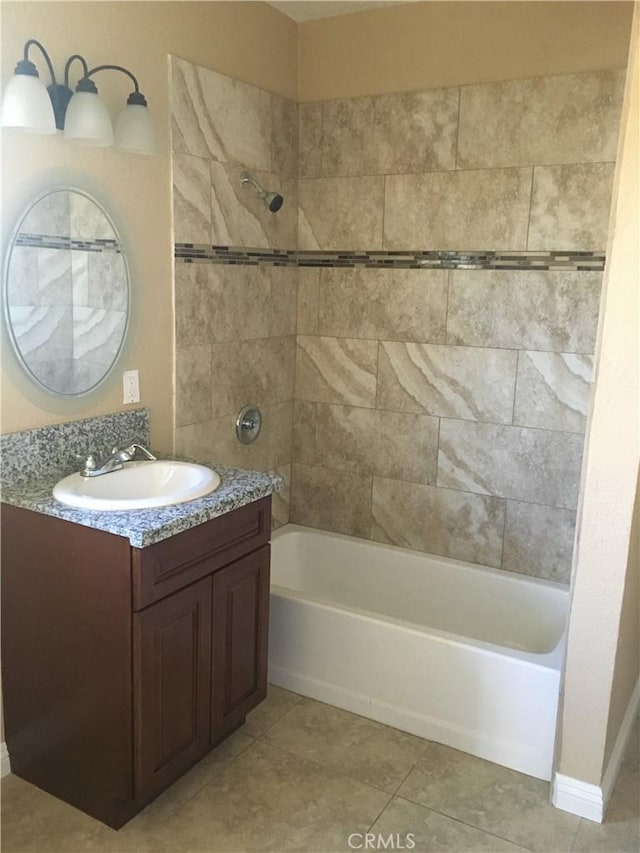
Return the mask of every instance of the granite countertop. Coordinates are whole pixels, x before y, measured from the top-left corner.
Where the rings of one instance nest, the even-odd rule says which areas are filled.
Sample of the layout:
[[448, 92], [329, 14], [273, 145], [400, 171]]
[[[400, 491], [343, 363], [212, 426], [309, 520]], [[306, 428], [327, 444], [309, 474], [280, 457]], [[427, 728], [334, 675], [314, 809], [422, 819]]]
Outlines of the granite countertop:
[[128, 538], [132, 547], [143, 548], [208, 521], [282, 489], [284, 480], [278, 475], [227, 467], [208, 462], [202, 463], [219, 473], [221, 484], [215, 492], [189, 502], [148, 509], [101, 511], [79, 509], [67, 506], [52, 497], [53, 487], [60, 478], [56, 476], [2, 484], [2, 501], [7, 504], [27, 509]]

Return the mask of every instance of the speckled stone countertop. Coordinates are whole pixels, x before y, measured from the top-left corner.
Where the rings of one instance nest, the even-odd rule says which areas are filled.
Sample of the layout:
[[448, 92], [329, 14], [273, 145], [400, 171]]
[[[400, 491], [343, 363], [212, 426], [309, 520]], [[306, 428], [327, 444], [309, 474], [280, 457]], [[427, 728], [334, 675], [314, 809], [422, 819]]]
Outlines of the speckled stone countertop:
[[122, 511], [95, 511], [72, 508], [61, 503], [52, 497], [53, 488], [59, 477], [44, 476], [30, 480], [3, 484], [2, 502], [128, 538], [133, 547], [143, 548], [215, 518], [282, 489], [283, 483], [282, 478], [276, 475], [221, 466], [213, 463], [202, 462], [218, 473], [222, 483], [215, 492], [192, 501], [157, 508]]

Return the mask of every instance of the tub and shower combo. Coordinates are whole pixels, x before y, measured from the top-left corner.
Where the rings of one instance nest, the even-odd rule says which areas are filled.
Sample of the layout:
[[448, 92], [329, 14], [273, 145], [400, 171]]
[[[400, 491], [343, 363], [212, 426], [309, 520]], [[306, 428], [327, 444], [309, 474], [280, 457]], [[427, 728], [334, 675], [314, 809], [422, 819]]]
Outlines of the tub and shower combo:
[[551, 774], [568, 597], [567, 588], [559, 584], [289, 524], [274, 534], [272, 548], [272, 575], [269, 668], [272, 683], [428, 739], [433, 740], [548, 781]]

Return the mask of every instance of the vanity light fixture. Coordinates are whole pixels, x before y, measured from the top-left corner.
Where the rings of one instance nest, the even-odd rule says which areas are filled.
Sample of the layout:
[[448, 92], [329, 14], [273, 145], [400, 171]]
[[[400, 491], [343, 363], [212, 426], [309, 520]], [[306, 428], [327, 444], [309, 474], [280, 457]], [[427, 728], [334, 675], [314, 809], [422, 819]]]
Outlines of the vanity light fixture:
[[[33, 38], [25, 42], [23, 59], [17, 63], [14, 75], [9, 81], [5, 89], [2, 108], [2, 126], [39, 134], [52, 134], [62, 130], [66, 139], [86, 145], [103, 147], [114, 146], [126, 151], [142, 154], [154, 154], [156, 149], [154, 126], [144, 95], [140, 92], [137, 78], [127, 69], [118, 65], [106, 64], [90, 69], [84, 57], [76, 53], [65, 62], [64, 83], [58, 83], [51, 59], [42, 44]], [[110, 115], [92, 79], [93, 75], [106, 70], [117, 71], [125, 74], [132, 80], [134, 88], [117, 120], [114, 134]], [[29, 50], [33, 45], [42, 52], [52, 81], [47, 89], [40, 79], [36, 65], [28, 59]], [[81, 63], [83, 73], [74, 93], [69, 85], [69, 72], [74, 61]]]

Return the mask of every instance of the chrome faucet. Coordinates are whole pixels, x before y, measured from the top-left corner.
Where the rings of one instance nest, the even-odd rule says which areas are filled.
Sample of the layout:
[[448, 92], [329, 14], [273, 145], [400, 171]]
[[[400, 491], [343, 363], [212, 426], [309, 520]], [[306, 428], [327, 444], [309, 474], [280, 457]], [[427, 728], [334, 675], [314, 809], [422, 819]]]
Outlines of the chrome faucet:
[[115, 446], [110, 454], [99, 467], [94, 454], [90, 453], [87, 457], [80, 473], [82, 477], [94, 477], [109, 473], [123, 468], [124, 463], [133, 461], [138, 450], [144, 454], [148, 460], [156, 461], [156, 457], [142, 445], [133, 442], [131, 445], [121, 448]]

